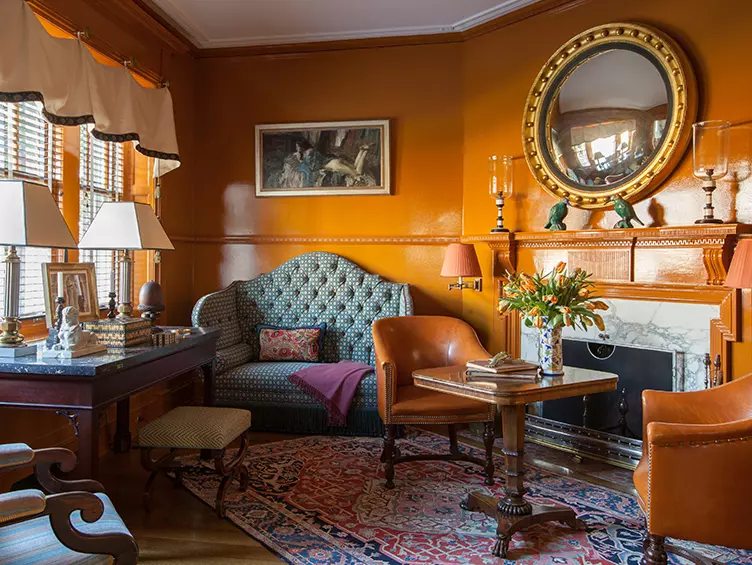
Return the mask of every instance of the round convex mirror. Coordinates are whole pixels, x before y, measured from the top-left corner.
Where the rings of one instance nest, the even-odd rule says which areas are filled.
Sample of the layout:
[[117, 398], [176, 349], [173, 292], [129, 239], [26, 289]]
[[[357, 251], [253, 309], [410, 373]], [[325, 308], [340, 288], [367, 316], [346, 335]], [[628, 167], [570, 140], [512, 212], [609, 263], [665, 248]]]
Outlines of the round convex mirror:
[[523, 126], [523, 134], [527, 160], [539, 183], [555, 196], [568, 197], [573, 205], [585, 208], [596, 208], [608, 205], [612, 196], [618, 194], [633, 200], [655, 188], [681, 157], [688, 143], [690, 127], [696, 111], [693, 75], [678, 47], [654, 30], [627, 24], [609, 24], [581, 34], [557, 52], [542, 70], [529, 96]]

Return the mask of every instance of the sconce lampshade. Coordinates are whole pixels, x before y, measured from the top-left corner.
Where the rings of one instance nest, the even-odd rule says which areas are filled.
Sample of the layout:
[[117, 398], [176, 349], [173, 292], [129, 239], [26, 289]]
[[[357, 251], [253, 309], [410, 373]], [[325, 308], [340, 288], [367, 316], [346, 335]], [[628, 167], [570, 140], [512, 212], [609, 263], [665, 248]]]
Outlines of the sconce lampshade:
[[741, 239], [736, 247], [724, 286], [735, 288], [752, 288], [752, 239]]
[[147, 204], [132, 202], [110, 202], [103, 204], [84, 235], [78, 245], [79, 249], [124, 250], [170, 250], [174, 249], [172, 244], [151, 207]]
[[482, 273], [475, 250], [474, 245], [457, 243], [458, 244], [449, 244], [441, 272], [441, 277], [481, 277]]
[[24, 181], [0, 181], [0, 245], [24, 247], [65, 248], [76, 248], [76, 242], [67, 225], [48, 187]]

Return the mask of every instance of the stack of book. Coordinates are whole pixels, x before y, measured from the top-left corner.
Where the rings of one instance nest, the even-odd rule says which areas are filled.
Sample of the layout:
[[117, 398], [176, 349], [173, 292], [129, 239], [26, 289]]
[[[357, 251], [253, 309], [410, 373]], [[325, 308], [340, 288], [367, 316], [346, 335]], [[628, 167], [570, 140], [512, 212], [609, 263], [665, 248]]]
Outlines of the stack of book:
[[486, 380], [491, 379], [507, 379], [534, 380], [538, 373], [538, 365], [519, 359], [508, 359], [493, 367], [488, 366], [490, 360], [480, 360], [468, 361], [466, 364], [466, 374], [468, 379]]

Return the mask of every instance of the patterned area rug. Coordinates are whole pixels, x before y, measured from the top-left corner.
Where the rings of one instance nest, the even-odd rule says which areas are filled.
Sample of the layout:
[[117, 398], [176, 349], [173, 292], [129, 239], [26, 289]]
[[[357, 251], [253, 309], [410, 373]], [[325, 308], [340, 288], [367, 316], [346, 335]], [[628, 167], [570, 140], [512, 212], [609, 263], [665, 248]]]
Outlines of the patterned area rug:
[[[379, 461], [382, 444], [379, 438], [322, 437], [316, 436], [252, 446], [246, 458], [252, 484], [246, 493], [240, 493], [235, 482], [227, 497], [228, 519], [289, 563], [299, 565], [353, 565], [458, 564], [499, 565], [504, 562], [490, 553], [495, 539], [495, 522], [481, 514], [463, 511], [458, 505], [469, 490], [483, 490], [499, 496], [502, 481], [489, 488], [484, 486], [479, 467], [463, 463], [419, 462], [397, 465], [394, 491], [383, 487], [383, 469]], [[532, 502], [564, 504], [573, 507], [588, 525], [587, 531], [575, 531], [555, 522], [536, 526], [515, 535], [510, 546], [509, 562], [521, 565], [580, 565], [597, 564], [639, 565], [642, 559], [643, 520], [637, 501], [628, 495], [530, 467], [525, 477]], [[206, 504], [213, 506], [219, 479], [212, 473], [212, 464], [189, 456], [182, 461], [192, 466], [184, 475], [184, 485]], [[409, 429], [407, 437], [397, 442], [403, 454], [448, 452], [448, 440], [438, 435]], [[687, 545], [720, 562], [752, 565], [752, 553], [705, 546]], [[482, 458], [480, 451], [464, 444], [461, 448]]]

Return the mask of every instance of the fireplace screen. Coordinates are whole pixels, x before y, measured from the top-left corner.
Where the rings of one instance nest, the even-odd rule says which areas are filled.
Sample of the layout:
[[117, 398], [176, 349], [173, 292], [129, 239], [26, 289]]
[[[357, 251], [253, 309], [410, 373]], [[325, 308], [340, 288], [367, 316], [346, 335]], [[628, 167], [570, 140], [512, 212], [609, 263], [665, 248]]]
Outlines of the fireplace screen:
[[673, 391], [676, 352], [565, 339], [563, 343], [564, 360], [566, 365], [615, 373], [619, 376], [617, 391], [544, 402], [537, 404], [528, 418], [527, 433], [532, 439], [577, 453], [621, 462], [627, 466], [634, 466], [639, 459], [642, 435], [642, 417], [641, 394], [644, 389]]

